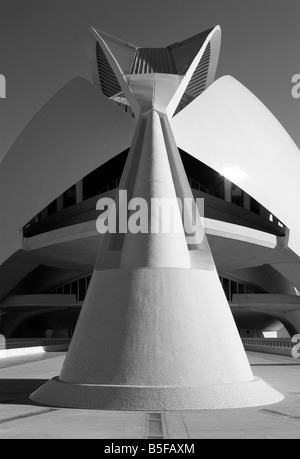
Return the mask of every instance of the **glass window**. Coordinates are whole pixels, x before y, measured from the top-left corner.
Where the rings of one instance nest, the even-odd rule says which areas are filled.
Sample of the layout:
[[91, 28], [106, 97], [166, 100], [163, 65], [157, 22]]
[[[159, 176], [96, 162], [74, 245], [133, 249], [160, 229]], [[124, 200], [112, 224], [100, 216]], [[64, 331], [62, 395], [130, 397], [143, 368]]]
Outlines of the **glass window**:
[[51, 215], [56, 213], [57, 211], [57, 201], [55, 200], [51, 202], [48, 206], [48, 215]]
[[70, 284], [65, 284], [63, 287], [63, 293], [66, 294], [70, 294]]
[[85, 297], [86, 293], [86, 280], [85, 278], [81, 278], [80, 280], [79, 278], [79, 292], [78, 301], [83, 301]]
[[76, 302], [78, 299], [78, 285], [77, 281], [73, 281], [71, 284], [71, 294], [75, 294], [76, 296]]
[[86, 279], [87, 285], [87, 289], [91, 280], [91, 276], [92, 277], [90, 274], [89, 277], [88, 275]]
[[238, 187], [234, 184], [232, 182], [232, 195], [231, 199], [232, 203], [241, 207], [243, 207], [243, 190]]
[[229, 279], [223, 278], [223, 288], [227, 299], [229, 302]]
[[198, 190], [199, 189], [199, 185], [198, 184], [195, 180], [191, 179], [191, 188]]
[[232, 299], [233, 295], [237, 293], [237, 282], [233, 281], [231, 281], [231, 293], [230, 298], [232, 302]]
[[238, 293], [240, 294], [244, 294], [245, 292], [245, 285], [240, 283], [238, 285]]
[[74, 185], [66, 191], [63, 195], [63, 207], [65, 208], [73, 205], [76, 204], [76, 186]]
[[258, 293], [261, 291], [254, 288], [249, 285], [242, 283], [240, 283], [234, 280], [220, 276], [219, 277], [219, 278], [228, 301], [232, 301], [232, 298], [234, 294], [253, 294]]
[[250, 200], [250, 210], [255, 213], [260, 214], [260, 205], [256, 200], [251, 197]]

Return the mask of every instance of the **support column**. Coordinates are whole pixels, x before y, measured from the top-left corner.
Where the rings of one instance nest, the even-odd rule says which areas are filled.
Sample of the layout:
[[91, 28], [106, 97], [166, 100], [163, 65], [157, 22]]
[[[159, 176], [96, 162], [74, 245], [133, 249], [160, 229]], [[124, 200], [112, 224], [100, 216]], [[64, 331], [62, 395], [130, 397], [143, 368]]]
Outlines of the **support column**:
[[228, 179], [224, 177], [224, 191], [225, 201], [230, 202], [231, 202], [232, 188], [232, 183]]
[[79, 203], [83, 201], [83, 182], [81, 179], [80, 181], [76, 183], [75, 188], [76, 186], [76, 203]]
[[[128, 222], [138, 211], [134, 205], [144, 205], [151, 210], [149, 221], [157, 227], [155, 233], [149, 223], [146, 230], [104, 235], [90, 284], [63, 368], [59, 377], [54, 378], [30, 396], [32, 400], [48, 405], [88, 409], [137, 410], [194, 410], [244, 407], [271, 404], [283, 399], [281, 394], [253, 375], [220, 281], [204, 231], [198, 244], [188, 243], [177, 198], [186, 198], [192, 196], [165, 110], [176, 92], [181, 80], [177, 75], [155, 74], [134, 74], [126, 80], [130, 88], [130, 100], [135, 97], [139, 119], [119, 187], [125, 190], [129, 201], [129, 212], [125, 212]], [[153, 199], [175, 200], [173, 217], [175, 223], [166, 234], [160, 224], [158, 211], [151, 212]], [[106, 269], [103, 259], [114, 254], [115, 268]], [[231, 198], [231, 183], [225, 180], [227, 199]], [[195, 267], [190, 263], [195, 258], [195, 252], [198, 258]], [[123, 200], [117, 200], [119, 209]]]

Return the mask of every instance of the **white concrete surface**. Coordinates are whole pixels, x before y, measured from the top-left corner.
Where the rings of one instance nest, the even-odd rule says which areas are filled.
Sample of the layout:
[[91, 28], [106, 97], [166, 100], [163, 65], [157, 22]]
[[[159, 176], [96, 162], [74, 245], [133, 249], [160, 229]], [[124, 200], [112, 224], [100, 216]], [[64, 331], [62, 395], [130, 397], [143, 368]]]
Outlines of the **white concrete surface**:
[[0, 170], [0, 214], [6, 216], [0, 220], [0, 264], [22, 247], [21, 230], [33, 217], [68, 188], [99, 166], [130, 146], [136, 121], [103, 95], [87, 80], [77, 77], [67, 84], [50, 99], [25, 128], [1, 163]]
[[141, 268], [100, 271], [95, 270], [86, 299], [83, 312], [80, 316], [60, 378], [61, 383], [53, 380], [32, 396], [33, 400], [50, 405], [59, 406], [116, 409], [177, 409], [199, 409], [250, 406], [277, 402], [282, 399], [282, 395], [270, 387], [254, 380], [231, 313], [215, 269], [202, 271], [189, 269], [167, 268]]
[[[28, 395], [44, 381], [60, 373], [65, 355], [64, 353], [45, 355], [42, 359], [36, 356], [12, 358], [0, 364], [0, 439], [39, 438], [69, 438], [136, 439], [147, 438], [147, 412], [140, 412], [55, 409], [37, 405], [29, 400]], [[176, 439], [204, 439], [208, 438], [241, 439], [300, 439], [299, 421], [300, 417], [300, 361], [291, 358], [251, 353], [247, 353], [255, 375], [264, 379], [285, 395], [284, 401], [272, 406], [256, 408], [249, 408], [233, 410], [197, 411], [167, 411], [161, 414], [165, 425], [164, 434], [165, 441]]]
[[[102, 242], [93, 274], [64, 366], [60, 375], [31, 395], [33, 400], [50, 405], [76, 408], [115, 409], [133, 410], [140, 409], [159, 410], [236, 408], [274, 403], [283, 399], [282, 395], [264, 382], [254, 378], [249, 365], [225, 295], [221, 285], [206, 237], [200, 222], [197, 229], [202, 230], [200, 242], [188, 244], [177, 202], [173, 221], [179, 221], [181, 232], [175, 231], [176, 224], [166, 233], [162, 230], [158, 214], [149, 216], [158, 224], [155, 234], [150, 223], [143, 232], [106, 234]], [[167, 75], [151, 73], [125, 77], [116, 59], [104, 39], [99, 33], [99, 43], [138, 119], [132, 143], [120, 184], [120, 189], [127, 189], [128, 199], [143, 198], [149, 205], [152, 199], [175, 199], [179, 188], [186, 199], [187, 180], [167, 115], [171, 100], [178, 97], [177, 87], [182, 78], [171, 75], [167, 84]], [[121, 250], [119, 269], [104, 270], [101, 264], [102, 252]], [[185, 74], [185, 85], [189, 83], [206, 45], [205, 43]], [[197, 253], [197, 267], [192, 266], [189, 251]], [[195, 135], [192, 131], [192, 153], [195, 154]], [[194, 126], [198, 121], [197, 113], [192, 113]], [[190, 121], [186, 120], [182, 128], [188, 127]], [[222, 341], [222, 355], [219, 350], [219, 341]], [[215, 155], [222, 154], [222, 147]], [[126, 209], [125, 218], [129, 221]]]
[[247, 89], [231, 76], [223, 76], [217, 80], [204, 92], [171, 120], [171, 124], [178, 147], [182, 149], [226, 177], [255, 199], [272, 213], [288, 227], [290, 231], [288, 242], [290, 249], [300, 255], [300, 233], [298, 213], [298, 208], [300, 161], [299, 149], [279, 122], [259, 100]]

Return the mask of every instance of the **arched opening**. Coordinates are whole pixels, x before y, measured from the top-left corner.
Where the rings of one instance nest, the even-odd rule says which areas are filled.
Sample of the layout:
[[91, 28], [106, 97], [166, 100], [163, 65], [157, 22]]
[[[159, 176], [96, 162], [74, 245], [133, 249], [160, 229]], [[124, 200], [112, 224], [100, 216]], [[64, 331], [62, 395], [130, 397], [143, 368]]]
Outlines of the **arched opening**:
[[292, 323], [285, 319], [272, 314], [272, 315], [249, 308], [232, 306], [231, 310], [241, 337], [244, 338], [287, 338], [296, 334], [296, 330]]
[[72, 337], [80, 311], [80, 307], [76, 308], [66, 308], [57, 310], [57, 309], [45, 312], [38, 311], [32, 314], [26, 316], [16, 324], [15, 328], [11, 331], [10, 338], [68, 338]]

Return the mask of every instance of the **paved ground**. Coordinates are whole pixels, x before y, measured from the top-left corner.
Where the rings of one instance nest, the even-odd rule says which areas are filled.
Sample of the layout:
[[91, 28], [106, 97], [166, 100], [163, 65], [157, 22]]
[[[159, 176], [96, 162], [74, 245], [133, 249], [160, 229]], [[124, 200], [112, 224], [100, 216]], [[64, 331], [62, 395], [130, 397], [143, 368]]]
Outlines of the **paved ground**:
[[263, 378], [284, 394], [286, 398], [282, 403], [265, 407], [231, 410], [149, 413], [145, 412], [94, 411], [50, 408], [36, 405], [28, 399], [28, 395], [50, 378], [59, 374], [65, 355], [64, 353], [48, 353], [0, 360], [0, 438], [6, 439], [33, 438], [93, 438], [116, 439], [161, 438], [178, 439], [221, 438], [300, 438], [300, 361], [291, 358], [257, 353], [248, 353], [249, 358], [254, 374]]

